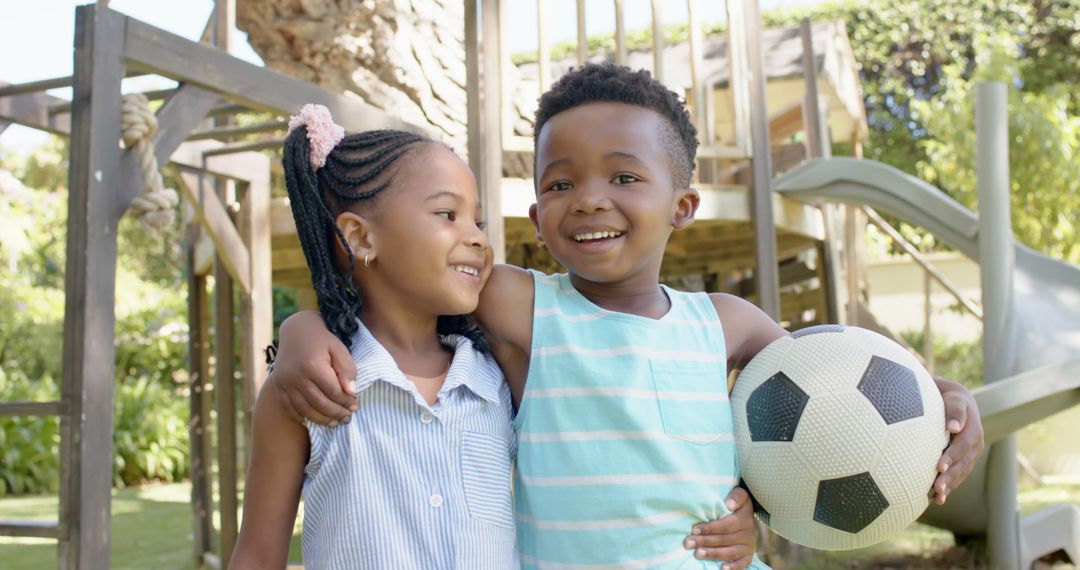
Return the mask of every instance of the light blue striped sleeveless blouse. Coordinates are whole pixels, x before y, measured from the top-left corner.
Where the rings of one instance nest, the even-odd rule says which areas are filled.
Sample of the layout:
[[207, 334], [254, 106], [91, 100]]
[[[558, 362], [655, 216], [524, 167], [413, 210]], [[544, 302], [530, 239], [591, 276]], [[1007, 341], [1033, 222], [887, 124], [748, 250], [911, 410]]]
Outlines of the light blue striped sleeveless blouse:
[[475, 351], [469, 339], [454, 334], [443, 341], [455, 350], [453, 360], [435, 406], [430, 406], [396, 365], [391, 356], [361, 323], [351, 350], [358, 369], [356, 384], [359, 407], [349, 423], [333, 428], [308, 423], [311, 451], [303, 485], [304, 511], [302, 546], [305, 569], [515, 569], [519, 567], [512, 517], [510, 467], [516, 443], [511, 426], [512, 411], [510, 393], [498, 366], [491, 357]]
[[[719, 562], [698, 561], [682, 544], [694, 524], [728, 515], [723, 501], [738, 480], [731, 414], [726, 381], [726, 352], [723, 329], [709, 296], [663, 288], [672, 303], [669, 313], [657, 320], [601, 309], [575, 291], [567, 275], [544, 275], [534, 271], [535, 299], [531, 362], [523, 402], [514, 423], [519, 440], [515, 477], [518, 536], [523, 568], [720, 568]], [[768, 568], [755, 561], [755, 568]]]

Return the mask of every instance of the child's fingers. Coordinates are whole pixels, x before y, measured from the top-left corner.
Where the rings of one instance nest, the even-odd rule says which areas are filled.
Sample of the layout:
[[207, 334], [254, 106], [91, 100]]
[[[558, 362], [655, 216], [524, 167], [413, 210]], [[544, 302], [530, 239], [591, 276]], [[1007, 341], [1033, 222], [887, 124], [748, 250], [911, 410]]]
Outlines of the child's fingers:
[[347, 406], [355, 402], [350, 402], [355, 395], [354, 390], [353, 381], [356, 377], [356, 367], [351, 354], [347, 348], [341, 343], [333, 343], [330, 348], [330, 359], [345, 399], [338, 397], [334, 397], [335, 401]]
[[[351, 416], [351, 410], [326, 396], [328, 387], [335, 392], [341, 390], [335, 378], [329, 382], [326, 378], [302, 385], [299, 390], [298, 398], [294, 398], [294, 405], [297, 399], [303, 399], [310, 409], [321, 416], [332, 418], [337, 422], [347, 422]], [[322, 423], [314, 417], [304, 414], [309, 419]]]
[[290, 401], [292, 406], [301, 417], [300, 421], [302, 424], [305, 418], [319, 424], [333, 426], [338, 423], [334, 418], [324, 415], [311, 407], [301, 394], [288, 394], [287, 397]]
[[734, 512], [740, 509], [750, 501], [750, 496], [746, 489], [737, 486], [733, 488], [725, 500], [725, 505], [730, 511]]
[[704, 548], [737, 547], [749, 550], [751, 545], [755, 544], [753, 531], [747, 530], [739, 530], [734, 532], [725, 534], [708, 534], [691, 536], [684, 540], [684, 547], [689, 549]]
[[960, 433], [963, 429], [967, 422], [967, 401], [959, 397], [945, 397], [946, 428], [950, 433], [955, 434]]
[[741, 530], [739, 518], [730, 514], [719, 519], [693, 525], [692, 530], [693, 538], [697, 538], [701, 536], [716, 535], [727, 535]]
[[725, 561], [724, 568], [729, 568], [728, 564], [731, 564], [730, 568], [746, 568], [752, 558], [753, 553], [748, 553], [745, 546], [712, 547], [700, 547], [694, 549], [694, 555], [696, 559], [704, 560]]

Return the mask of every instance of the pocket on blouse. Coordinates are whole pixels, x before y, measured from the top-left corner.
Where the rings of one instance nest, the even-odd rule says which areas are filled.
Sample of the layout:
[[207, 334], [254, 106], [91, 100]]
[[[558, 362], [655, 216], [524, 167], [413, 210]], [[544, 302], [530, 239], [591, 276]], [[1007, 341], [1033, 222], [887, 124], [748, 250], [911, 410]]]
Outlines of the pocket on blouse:
[[505, 528], [514, 529], [513, 512], [510, 483], [510, 452], [506, 441], [494, 436], [477, 432], [463, 431], [461, 439], [461, 457], [462, 479], [468, 512], [471, 518]]
[[730, 404], [726, 392], [726, 378], [719, 372], [709, 369], [694, 369], [679, 364], [650, 362], [661, 420], [665, 433], [673, 438], [704, 445], [731, 438], [733, 427]]

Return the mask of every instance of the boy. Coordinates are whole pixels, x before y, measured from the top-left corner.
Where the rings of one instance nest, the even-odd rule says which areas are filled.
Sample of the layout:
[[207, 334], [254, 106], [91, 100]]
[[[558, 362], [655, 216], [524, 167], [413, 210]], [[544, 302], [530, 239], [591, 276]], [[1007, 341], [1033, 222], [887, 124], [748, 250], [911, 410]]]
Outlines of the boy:
[[[535, 125], [537, 203], [529, 209], [538, 237], [570, 274], [549, 276], [508, 266], [495, 267], [475, 314], [508, 381], [518, 413], [519, 448], [515, 472], [518, 535], [524, 567], [607, 564], [646, 568], [695, 564], [678, 547], [678, 533], [695, 521], [721, 519], [696, 528], [685, 544], [698, 556], [732, 561], [724, 567], [745, 568], [754, 563], [749, 526], [726, 517], [725, 495], [738, 482], [726, 386], [727, 371], [743, 364], [786, 332], [752, 304], [727, 294], [684, 294], [658, 284], [662, 255], [671, 232], [692, 224], [700, 198], [690, 185], [698, 141], [682, 100], [644, 72], [610, 65], [587, 65], [564, 76], [541, 98]], [[285, 406], [319, 422], [348, 415], [329, 398], [348, 404], [341, 391], [351, 374], [344, 349], [324, 328], [320, 317], [301, 316], [281, 329], [282, 349], [273, 381]], [[939, 503], [967, 474], [982, 445], [981, 426], [971, 394], [955, 383], [939, 381], [954, 441], [943, 455], [935, 488]], [[340, 382], [318, 381], [333, 376], [326, 362], [329, 351]]]

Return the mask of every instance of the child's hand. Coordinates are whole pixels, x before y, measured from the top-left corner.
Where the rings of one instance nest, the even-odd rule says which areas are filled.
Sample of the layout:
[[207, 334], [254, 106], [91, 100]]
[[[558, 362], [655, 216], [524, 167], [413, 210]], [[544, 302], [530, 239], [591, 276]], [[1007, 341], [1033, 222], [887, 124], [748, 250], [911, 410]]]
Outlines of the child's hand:
[[935, 377], [935, 381], [941, 393], [945, 406], [946, 427], [951, 435], [950, 443], [943, 453], [938, 463], [939, 474], [933, 484], [932, 489], [937, 505], [943, 505], [949, 493], [963, 482], [969, 474], [984, 446], [983, 431], [980, 414], [973, 394], [963, 386], [954, 382]]
[[684, 540], [684, 546], [688, 549], [694, 549], [696, 558], [701, 559], [727, 561], [723, 566], [724, 570], [743, 570], [751, 564], [756, 550], [756, 539], [753, 509], [748, 492], [740, 487], [735, 487], [725, 500], [725, 505], [731, 510], [731, 514], [710, 522], [694, 525], [691, 536]]
[[334, 426], [349, 420], [356, 406], [352, 383], [356, 375], [356, 369], [349, 351], [338, 339], [327, 330], [321, 316], [315, 312], [300, 312], [289, 317], [281, 324], [279, 348], [270, 379], [281, 407], [296, 420], [301, 421], [305, 418], [320, 424]]

